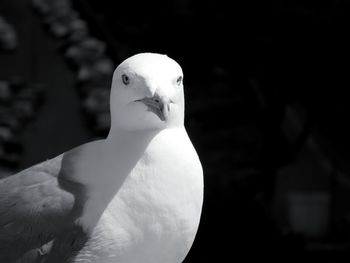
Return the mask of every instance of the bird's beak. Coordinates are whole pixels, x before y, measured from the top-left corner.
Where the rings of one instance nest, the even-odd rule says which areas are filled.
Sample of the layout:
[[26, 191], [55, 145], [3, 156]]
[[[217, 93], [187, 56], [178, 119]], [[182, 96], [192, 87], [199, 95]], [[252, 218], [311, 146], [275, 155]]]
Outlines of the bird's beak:
[[156, 114], [160, 119], [160, 120], [164, 121], [167, 119], [170, 108], [170, 100], [164, 97], [159, 96], [157, 93], [152, 97], [146, 97], [137, 101], [144, 103], [147, 106], [148, 110]]

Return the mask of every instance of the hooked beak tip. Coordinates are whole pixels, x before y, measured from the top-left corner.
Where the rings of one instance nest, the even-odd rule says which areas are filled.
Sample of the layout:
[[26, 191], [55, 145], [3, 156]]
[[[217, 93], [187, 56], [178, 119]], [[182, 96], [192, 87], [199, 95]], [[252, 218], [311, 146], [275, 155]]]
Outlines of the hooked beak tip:
[[141, 102], [147, 106], [148, 111], [150, 111], [157, 115], [158, 116], [160, 120], [164, 121], [167, 119], [169, 111], [170, 111], [170, 103], [172, 103], [172, 101], [164, 97], [161, 97], [157, 94], [156, 94], [152, 97], [146, 97], [137, 101]]

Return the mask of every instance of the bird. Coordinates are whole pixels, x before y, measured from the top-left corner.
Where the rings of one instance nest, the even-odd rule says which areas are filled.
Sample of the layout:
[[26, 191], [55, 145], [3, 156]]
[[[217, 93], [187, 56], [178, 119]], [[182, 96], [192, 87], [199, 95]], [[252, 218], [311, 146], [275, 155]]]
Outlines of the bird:
[[174, 60], [165, 54], [151, 53], [138, 53], [122, 61], [113, 73], [110, 96], [111, 127], [106, 138], [92, 141], [81, 145], [55, 157], [0, 180], [0, 262], [97, 263], [172, 263], [183, 262], [193, 243], [200, 223], [204, 189], [202, 164], [184, 126], [185, 105], [182, 67]]

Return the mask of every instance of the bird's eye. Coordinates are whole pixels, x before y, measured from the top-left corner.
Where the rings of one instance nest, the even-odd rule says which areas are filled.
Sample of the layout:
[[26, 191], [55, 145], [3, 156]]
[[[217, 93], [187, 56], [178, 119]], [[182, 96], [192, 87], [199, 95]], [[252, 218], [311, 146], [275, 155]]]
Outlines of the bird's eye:
[[128, 85], [130, 82], [130, 78], [125, 74], [122, 75], [122, 80], [125, 85]]
[[181, 76], [179, 76], [176, 81], [176, 85], [179, 86], [182, 84], [183, 77]]

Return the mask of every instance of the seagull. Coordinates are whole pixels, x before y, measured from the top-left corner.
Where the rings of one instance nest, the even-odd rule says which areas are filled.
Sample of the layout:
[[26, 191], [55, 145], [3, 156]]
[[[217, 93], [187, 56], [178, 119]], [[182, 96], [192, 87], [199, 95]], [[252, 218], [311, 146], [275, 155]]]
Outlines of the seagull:
[[0, 180], [0, 262], [100, 263], [176, 263], [184, 260], [192, 245], [199, 225], [203, 200], [203, 172], [199, 158], [191, 142], [184, 126], [184, 106], [183, 73], [179, 63], [165, 55], [154, 53], [140, 53], [127, 58], [116, 68], [113, 74], [110, 99], [111, 125], [109, 133], [105, 139], [93, 141], [79, 146], [60, 155], [31, 167], [16, 174]]

